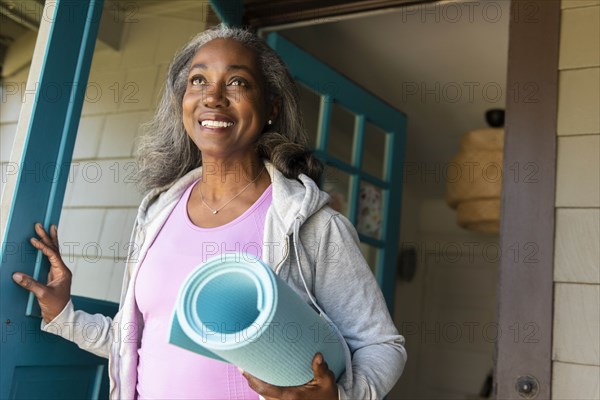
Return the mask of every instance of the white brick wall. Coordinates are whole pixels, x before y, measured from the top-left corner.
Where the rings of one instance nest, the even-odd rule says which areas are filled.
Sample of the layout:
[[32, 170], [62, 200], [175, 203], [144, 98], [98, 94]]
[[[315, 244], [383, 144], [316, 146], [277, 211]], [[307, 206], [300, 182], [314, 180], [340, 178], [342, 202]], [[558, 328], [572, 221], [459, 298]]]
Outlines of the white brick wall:
[[554, 276], [555, 285], [554, 306], [552, 396], [556, 400], [600, 399], [599, 379], [600, 373], [600, 267], [600, 120], [598, 112], [600, 105], [600, 96], [598, 92], [600, 72], [600, 0], [562, 0], [559, 72], [559, 89], [556, 209], [555, 261]]
[[[75, 270], [72, 293], [118, 302], [124, 268], [123, 261], [140, 197], [133, 184], [127, 182], [135, 170], [134, 157], [134, 141], [140, 132], [139, 125], [151, 118], [162, 88], [168, 66], [175, 52], [191, 37], [203, 29], [203, 22], [164, 17], [139, 15], [134, 19], [138, 22], [125, 24], [120, 52], [105, 48], [95, 53], [88, 86], [88, 99], [84, 106], [81, 123], [73, 159], [75, 178], [68, 185], [60, 227], [71, 224], [68, 234], [82, 243], [75, 253]], [[95, 247], [101, 251], [100, 257], [95, 258]], [[80, 223], [85, 218], [89, 218], [90, 223]]]
[[[6, 179], [6, 173], [12, 173], [12, 167], [8, 166], [9, 161], [16, 130], [20, 110], [22, 102], [21, 95], [22, 84], [27, 80], [28, 67], [3, 80], [1, 91], [0, 110], [0, 166], [1, 170], [0, 181], [0, 193], [2, 193]], [[33, 51], [33, 45], [28, 53], [30, 58]], [[7, 53], [8, 58], [12, 53]]]
[[[106, 46], [97, 45], [94, 57], [73, 156], [73, 161], [59, 225], [59, 236], [65, 261], [74, 273], [72, 294], [118, 302], [124, 268], [123, 261], [135, 216], [141, 197], [134, 185], [127, 182], [134, 170], [134, 140], [140, 132], [139, 125], [151, 118], [166, 76], [168, 65], [176, 51], [191, 37], [204, 29], [204, 15], [188, 19], [139, 13], [125, 24], [120, 51], [116, 51]], [[21, 92], [12, 95], [5, 89], [0, 120], [0, 161], [4, 175], [9, 157], [21, 103]], [[29, 40], [8, 62], [22, 63], [23, 54], [33, 54], [33, 41]], [[12, 84], [19, 85], [27, 80], [27, 67], [7, 80]]]

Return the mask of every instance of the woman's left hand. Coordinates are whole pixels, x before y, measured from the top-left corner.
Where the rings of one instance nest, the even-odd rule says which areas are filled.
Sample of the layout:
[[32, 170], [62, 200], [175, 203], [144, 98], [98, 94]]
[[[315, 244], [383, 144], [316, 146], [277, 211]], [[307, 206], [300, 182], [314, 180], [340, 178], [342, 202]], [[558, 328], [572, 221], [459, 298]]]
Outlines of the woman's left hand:
[[327, 400], [338, 400], [338, 389], [335, 380], [334, 373], [329, 369], [327, 364], [323, 358], [322, 354], [318, 353], [313, 357], [312, 364], [314, 378], [304, 385], [292, 387], [281, 387], [271, 385], [251, 375], [244, 371], [243, 375], [248, 381], [250, 387], [256, 392], [267, 400], [298, 400], [302, 399]]

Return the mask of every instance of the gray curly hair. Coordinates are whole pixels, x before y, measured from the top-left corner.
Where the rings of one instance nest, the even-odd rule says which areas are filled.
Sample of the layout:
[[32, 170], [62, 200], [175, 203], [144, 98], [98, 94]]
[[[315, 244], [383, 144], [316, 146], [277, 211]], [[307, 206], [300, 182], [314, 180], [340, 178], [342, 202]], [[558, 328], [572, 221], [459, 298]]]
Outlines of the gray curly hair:
[[266, 93], [270, 102], [280, 100], [280, 106], [278, 116], [258, 140], [256, 147], [259, 157], [270, 160], [276, 168], [289, 178], [295, 178], [302, 172], [318, 182], [323, 171], [323, 165], [307, 148], [305, 135], [298, 103], [298, 90], [283, 61], [263, 40], [248, 30], [219, 25], [197, 35], [176, 54], [170, 66], [167, 78], [157, 110], [152, 120], [144, 125], [145, 134], [139, 138], [137, 160], [138, 164], [137, 183], [142, 192], [170, 184], [191, 170], [201, 165], [201, 153], [185, 131], [182, 119], [182, 101], [186, 88], [191, 61], [198, 49], [210, 41], [217, 39], [233, 39], [254, 51], [258, 57], [258, 63], [264, 78]]

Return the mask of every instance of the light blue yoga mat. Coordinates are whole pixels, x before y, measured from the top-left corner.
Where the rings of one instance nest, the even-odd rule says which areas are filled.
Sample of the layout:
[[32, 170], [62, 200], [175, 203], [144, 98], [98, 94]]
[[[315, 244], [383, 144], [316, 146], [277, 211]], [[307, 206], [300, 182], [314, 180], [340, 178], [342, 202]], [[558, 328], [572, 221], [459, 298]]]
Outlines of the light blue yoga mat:
[[334, 327], [316, 312], [266, 265], [252, 256], [241, 254], [229, 254], [211, 260], [197, 267], [186, 279], [180, 289], [171, 326], [169, 342], [202, 355], [234, 364], [265, 382], [278, 386], [300, 386], [313, 379], [312, 362], [315, 353], [321, 352], [337, 379], [345, 370], [344, 346]]

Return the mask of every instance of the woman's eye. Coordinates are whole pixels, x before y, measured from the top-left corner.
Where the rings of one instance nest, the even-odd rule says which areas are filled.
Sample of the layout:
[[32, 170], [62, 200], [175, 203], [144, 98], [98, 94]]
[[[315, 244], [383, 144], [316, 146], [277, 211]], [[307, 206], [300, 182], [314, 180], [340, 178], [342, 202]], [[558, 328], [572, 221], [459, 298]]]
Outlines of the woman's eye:
[[207, 83], [205, 79], [201, 77], [194, 77], [191, 79], [191, 83], [193, 86], [206, 85]]
[[230, 84], [232, 86], [246, 86], [248, 85], [246, 80], [240, 78], [236, 78], [232, 80]]

